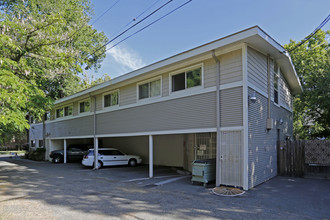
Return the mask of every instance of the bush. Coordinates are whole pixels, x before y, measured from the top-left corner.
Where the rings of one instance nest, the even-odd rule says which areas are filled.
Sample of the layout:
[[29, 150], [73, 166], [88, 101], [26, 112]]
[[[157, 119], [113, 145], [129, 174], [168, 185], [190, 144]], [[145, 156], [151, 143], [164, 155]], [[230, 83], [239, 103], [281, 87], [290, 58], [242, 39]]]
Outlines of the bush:
[[45, 160], [45, 155], [46, 149], [44, 148], [38, 148], [34, 151], [31, 151], [26, 153], [25, 156], [26, 159], [36, 160], [37, 161], [41, 161]]

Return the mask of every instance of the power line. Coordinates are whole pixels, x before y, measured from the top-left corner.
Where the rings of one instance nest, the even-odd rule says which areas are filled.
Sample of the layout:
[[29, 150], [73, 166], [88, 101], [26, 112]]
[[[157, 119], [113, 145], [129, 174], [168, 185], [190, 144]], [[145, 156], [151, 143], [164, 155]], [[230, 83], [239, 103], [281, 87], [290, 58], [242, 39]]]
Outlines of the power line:
[[310, 34], [303, 40], [300, 43], [290, 50], [288, 50], [289, 53], [295, 50], [311, 38], [327, 23], [330, 19], [330, 13], [325, 20], [323, 20], [321, 24]]
[[168, 4], [174, 0], [170, 0], [168, 1], [164, 4], [146, 16], [141, 20], [134, 24], [118, 35], [109, 41], [105, 44], [100, 47], [94, 51], [91, 55], [93, 55], [98, 51], [121, 36], [129, 30], [131, 29], [148, 18], [149, 17], [158, 11], [162, 8], [166, 6]]
[[186, 2], [169, 12], [156, 20], [149, 24], [137, 31], [128, 36], [115, 44], [109, 48], [106, 49], [106, 51], [111, 49], [113, 48], [124, 41], [131, 37], [147, 28], [160, 20], [177, 10], [184, 6], [192, 1], [193, 0], [190, 0]]
[[115, 35], [119, 32], [120, 32], [125, 28], [134, 22], [141, 16], [151, 8], [159, 2], [162, 0], [158, 0], [155, 2], [139, 14], [139, 15], [135, 17], [122, 28], [118, 31]]
[[95, 24], [98, 20], [102, 17], [116, 5], [120, 0], [118, 0], [113, 4], [105, 11], [97, 18], [96, 17], [95, 21], [92, 22], [91, 25]]

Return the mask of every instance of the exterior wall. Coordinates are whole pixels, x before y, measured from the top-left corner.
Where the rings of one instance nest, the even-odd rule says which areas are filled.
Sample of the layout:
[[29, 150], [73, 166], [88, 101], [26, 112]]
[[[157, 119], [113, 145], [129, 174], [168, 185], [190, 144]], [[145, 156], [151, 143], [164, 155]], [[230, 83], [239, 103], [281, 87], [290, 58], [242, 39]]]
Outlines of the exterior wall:
[[105, 134], [128, 133], [169, 130], [204, 128], [212, 128], [216, 127], [215, 114], [216, 96], [215, 92], [208, 93], [192, 96], [139, 106], [100, 114], [97, 115], [97, 135]]
[[280, 94], [279, 101], [281, 106], [283, 106], [288, 109], [291, 110], [293, 109], [293, 104], [292, 95], [287, 82], [283, 76], [283, 74], [281, 71], [280, 80], [279, 78], [280, 90]]
[[[154, 143], [154, 164], [157, 165], [183, 167], [184, 163], [184, 135], [177, 134], [179, 135], [158, 135], [153, 137]], [[148, 136], [137, 136], [138, 137], [103, 138], [103, 147], [113, 147], [118, 149], [128, 154], [139, 155], [142, 159], [142, 163], [147, 164], [149, 163], [149, 141]]]
[[[273, 118], [275, 122], [274, 128], [268, 131], [266, 128], [267, 118], [267, 98], [257, 92], [257, 103], [249, 103], [248, 118], [248, 136], [249, 140], [248, 147], [248, 165], [249, 169], [248, 173], [249, 183], [249, 189], [277, 175], [277, 152], [276, 148], [277, 140], [277, 129], [280, 129], [280, 140], [284, 140], [286, 136], [291, 136], [293, 127], [292, 120], [292, 113], [285, 109], [271, 103], [271, 118]], [[279, 118], [283, 120], [283, 124], [281, 126], [278, 122]], [[252, 92], [251, 87], [248, 92]]]
[[46, 130], [47, 138], [65, 137], [74, 136], [79, 136], [92, 135], [93, 133], [93, 115], [83, 117], [75, 118], [67, 120], [63, 120], [54, 122], [46, 123]]
[[242, 87], [236, 87], [234, 88], [226, 89], [220, 91], [220, 123], [221, 127], [243, 126], [243, 94]]
[[267, 93], [267, 57], [259, 52], [249, 47], [248, 48], [247, 52], [248, 56], [248, 66], [247, 70], [248, 74], [248, 82], [251, 83], [263, 92]]

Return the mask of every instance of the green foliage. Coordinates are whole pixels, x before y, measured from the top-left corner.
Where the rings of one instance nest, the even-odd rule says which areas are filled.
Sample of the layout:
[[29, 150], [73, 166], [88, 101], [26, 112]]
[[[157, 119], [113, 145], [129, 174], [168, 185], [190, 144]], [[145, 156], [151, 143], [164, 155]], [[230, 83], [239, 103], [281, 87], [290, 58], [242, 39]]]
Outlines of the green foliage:
[[88, 0], [59, 0], [55, 1], [49, 0], [30, 0], [24, 1], [0, 0], [0, 107], [0, 140], [9, 139], [14, 134], [30, 127], [25, 115], [29, 114], [40, 121], [45, 112], [51, 109], [54, 100], [74, 93], [83, 88], [81, 80], [78, 75], [82, 73], [84, 69], [98, 69], [105, 56], [105, 47], [94, 54], [93, 52], [108, 40], [103, 33], [99, 33], [88, 23], [91, 18], [92, 11]]
[[[301, 139], [313, 139], [317, 137], [323, 137], [330, 138], [330, 56], [329, 45], [328, 41], [330, 36], [330, 31], [325, 32], [321, 30], [308, 41], [293, 51], [290, 54], [298, 75], [302, 83], [303, 93], [296, 96], [294, 100], [294, 133]], [[289, 44], [285, 45], [285, 48], [289, 51], [300, 43], [291, 40]]]
[[26, 153], [25, 156], [26, 159], [36, 160], [37, 161], [41, 161], [45, 160], [45, 152], [46, 152], [45, 148], [38, 148], [34, 151], [31, 151]]

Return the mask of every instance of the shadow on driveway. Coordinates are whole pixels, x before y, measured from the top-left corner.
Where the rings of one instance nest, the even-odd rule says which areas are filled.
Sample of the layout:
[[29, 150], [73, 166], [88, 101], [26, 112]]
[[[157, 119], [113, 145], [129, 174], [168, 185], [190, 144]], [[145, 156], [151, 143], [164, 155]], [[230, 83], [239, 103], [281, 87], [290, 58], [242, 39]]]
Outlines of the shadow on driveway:
[[128, 167], [110, 167], [95, 171], [78, 164], [54, 164], [47, 162], [39, 162], [21, 159], [13, 159], [2, 157], [0, 161], [0, 216], [4, 219], [84, 219], [88, 218], [101, 219], [109, 218], [132, 219], [153, 219], [157, 218], [166, 219], [217, 219], [221, 218], [240, 219], [252, 218], [269, 219], [324, 219], [330, 216], [329, 204], [330, 186], [330, 181], [293, 178], [277, 177], [255, 188], [248, 191], [243, 195], [238, 197], [222, 197], [212, 194], [211, 190], [198, 185], [192, 185], [189, 178], [183, 178], [158, 186], [152, 184], [171, 178], [161, 176], [179, 176], [176, 172], [170, 169], [162, 167], [155, 167], [155, 176], [160, 178], [148, 179], [148, 166]]

